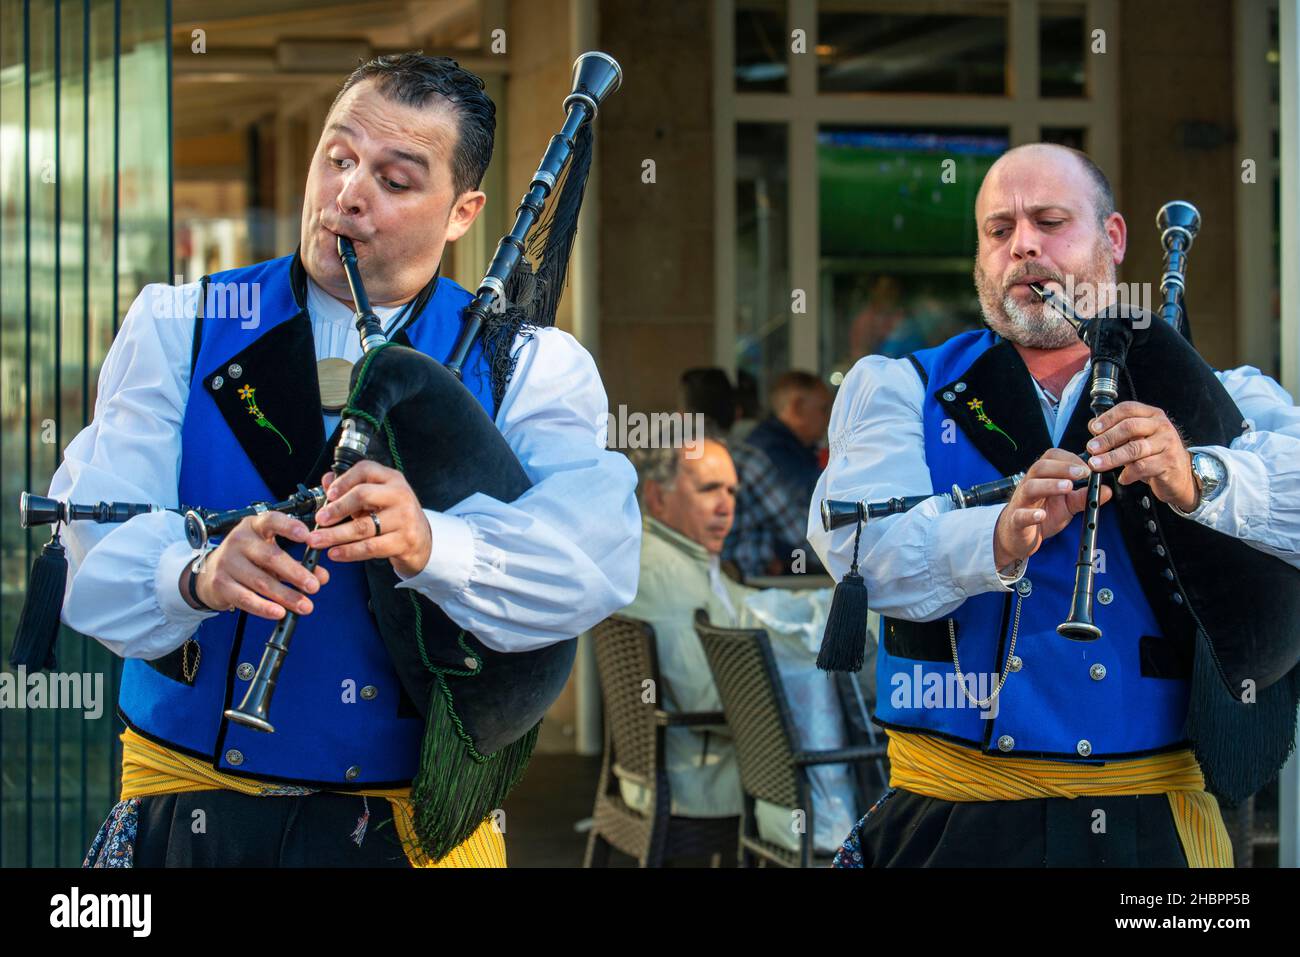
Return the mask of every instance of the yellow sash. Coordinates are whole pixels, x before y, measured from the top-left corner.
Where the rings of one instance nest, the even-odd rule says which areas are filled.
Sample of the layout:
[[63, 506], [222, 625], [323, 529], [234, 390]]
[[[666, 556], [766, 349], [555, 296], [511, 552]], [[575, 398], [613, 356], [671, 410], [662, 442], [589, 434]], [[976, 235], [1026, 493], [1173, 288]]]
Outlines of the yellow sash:
[[[273, 797], [279, 795], [302, 793], [300, 789], [225, 774], [217, 771], [204, 761], [174, 751], [147, 739], [128, 728], [121, 736], [123, 755], [121, 799], [217, 789], [231, 790], [246, 795]], [[415, 835], [409, 787], [396, 789], [338, 792], [389, 799], [397, 833], [412, 867], [455, 868], [506, 867], [504, 839], [492, 820], [486, 819], [469, 838], [438, 861], [431, 861], [420, 847]]]
[[1167, 794], [1174, 821], [1190, 867], [1233, 867], [1232, 849], [1215, 797], [1205, 791], [1203, 774], [1192, 752], [1185, 750], [1099, 765], [1009, 757], [995, 757], [930, 736], [888, 730], [891, 786], [938, 799], [954, 802], [1155, 794]]

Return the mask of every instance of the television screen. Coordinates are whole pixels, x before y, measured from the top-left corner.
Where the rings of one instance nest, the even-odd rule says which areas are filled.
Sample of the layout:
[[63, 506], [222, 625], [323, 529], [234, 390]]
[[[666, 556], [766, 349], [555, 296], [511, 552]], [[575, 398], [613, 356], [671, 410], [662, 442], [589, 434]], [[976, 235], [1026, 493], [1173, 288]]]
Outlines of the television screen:
[[981, 181], [994, 160], [1010, 146], [1005, 131], [907, 131], [854, 128], [823, 128], [818, 135], [821, 253], [823, 257], [973, 255], [975, 249], [974, 202]]

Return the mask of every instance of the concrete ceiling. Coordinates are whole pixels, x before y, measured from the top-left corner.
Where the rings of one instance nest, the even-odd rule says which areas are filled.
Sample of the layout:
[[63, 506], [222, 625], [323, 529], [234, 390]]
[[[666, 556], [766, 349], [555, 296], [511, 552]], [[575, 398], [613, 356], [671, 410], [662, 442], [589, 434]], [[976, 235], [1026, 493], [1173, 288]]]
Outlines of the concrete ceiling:
[[[481, 6], [479, 0], [378, 0], [343, 2], [336, 0], [225, 0], [216, 7], [208, 0], [175, 0], [173, 7], [173, 118], [175, 134], [179, 137], [240, 130], [286, 106], [332, 95], [345, 75], [364, 58], [380, 53], [415, 49], [452, 55], [471, 69], [489, 66], [479, 61]], [[196, 30], [201, 30], [205, 52], [195, 52]], [[502, 70], [501, 58], [493, 58], [491, 66]]]

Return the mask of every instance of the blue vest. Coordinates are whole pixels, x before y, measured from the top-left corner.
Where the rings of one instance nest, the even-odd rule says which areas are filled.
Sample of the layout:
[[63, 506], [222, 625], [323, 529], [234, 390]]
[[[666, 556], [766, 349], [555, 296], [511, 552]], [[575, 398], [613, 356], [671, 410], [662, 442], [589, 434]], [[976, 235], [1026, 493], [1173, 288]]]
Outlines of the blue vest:
[[[222, 712], [242, 699], [275, 623], [239, 612], [206, 619], [194, 636], [202, 656], [192, 684], [168, 662], [126, 661], [118, 706], [126, 723], [143, 735], [210, 762], [221, 772], [338, 789], [408, 784], [416, 773], [424, 724], [403, 691], [368, 608], [368, 591], [362, 563], [334, 563], [321, 556], [331, 581], [312, 597], [314, 613], [301, 618], [271, 706], [272, 735], [226, 721]], [[224, 509], [283, 498], [300, 482], [316, 486], [321, 475], [311, 474], [325, 443], [310, 319], [305, 310], [305, 276], [295, 255], [213, 275], [208, 285], [183, 429], [179, 500], [187, 505]], [[442, 362], [448, 358], [460, 328], [460, 313], [473, 296], [450, 279], [436, 278], [411, 307], [415, 317], [395, 338]], [[491, 416], [495, 413], [489, 374], [477, 344], [464, 368], [464, 382]], [[258, 308], [236, 312], [230, 304], [243, 302]], [[304, 546], [294, 545], [289, 554], [301, 559]]]
[[[1104, 636], [1095, 642], [1076, 642], [1060, 636], [1055, 628], [1069, 614], [1083, 515], [1045, 543], [1029, 560], [1025, 576], [1010, 594], [995, 592], [970, 596], [947, 617], [927, 624], [885, 620], [877, 667], [877, 719], [886, 726], [931, 733], [995, 754], [1080, 760], [1131, 756], [1167, 749], [1181, 744], [1190, 688], [1185, 674], [1173, 665], [1176, 642], [1163, 636], [1118, 527], [1119, 511], [1112, 503], [1102, 507], [1098, 544], [1105, 563], [1096, 580], [1097, 595], [1107, 588], [1109, 601], [1094, 603], [1094, 617]], [[994, 479], [1026, 467], [1052, 444], [1027, 372], [1012, 346], [987, 330], [964, 333], [911, 357], [926, 384], [923, 412], [925, 453], [935, 493]], [[983, 710], [967, 701], [956, 682], [947, 625], [954, 625], [961, 667], [973, 698], [987, 699], [1003, 672], [1017, 611], [1016, 662], [994, 704]], [[1088, 398], [1083, 394], [1060, 445], [1080, 452], [1087, 438]]]

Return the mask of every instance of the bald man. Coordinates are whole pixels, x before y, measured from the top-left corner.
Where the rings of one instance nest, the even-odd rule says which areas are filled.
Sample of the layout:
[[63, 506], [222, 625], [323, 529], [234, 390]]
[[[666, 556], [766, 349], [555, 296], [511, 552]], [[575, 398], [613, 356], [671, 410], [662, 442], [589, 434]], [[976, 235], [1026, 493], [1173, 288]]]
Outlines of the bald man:
[[1096, 617], [1104, 636], [1092, 642], [1071, 642], [1055, 632], [1070, 608], [1086, 491], [1072, 486], [1093, 471], [1112, 472], [1166, 522], [1196, 522], [1300, 568], [1300, 415], [1280, 385], [1252, 368], [1214, 374], [1255, 429], [1224, 447], [1188, 447], [1163, 409], [1126, 400], [1095, 420], [1089, 406], [1090, 351], [1067, 322], [1041, 304], [1030, 283], [1109, 306], [1129, 236], [1105, 175], [1086, 155], [1063, 147], [1035, 143], [1009, 151], [991, 167], [977, 196], [974, 278], [986, 326], [902, 359], [866, 356], [849, 372], [836, 398], [829, 428], [831, 459], [810, 503], [809, 539], [837, 580], [852, 560], [853, 528], [824, 533], [817, 512], [823, 498], [874, 501], [977, 483], [1024, 469], [1026, 476], [1008, 503], [959, 510], [943, 497], [862, 528], [861, 569], [882, 624], [876, 719], [890, 737], [891, 789], [851, 833], [836, 861], [842, 866], [1230, 866], [1233, 858], [1217, 805], [1187, 730], [1192, 634], [1163, 634], [1153, 604], [1171, 592], [1128, 553], [1110, 487], [1101, 493]]

